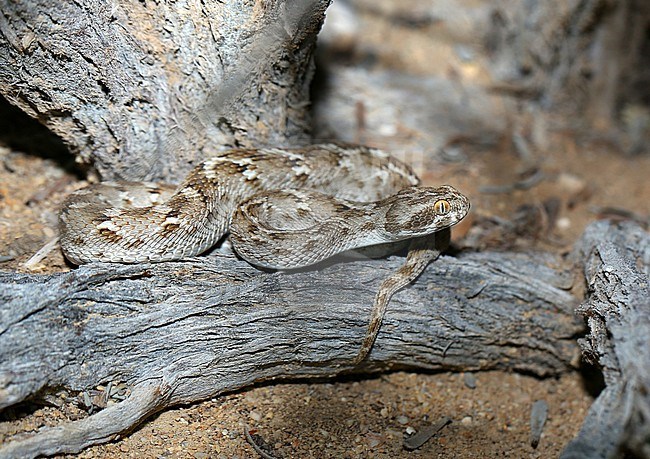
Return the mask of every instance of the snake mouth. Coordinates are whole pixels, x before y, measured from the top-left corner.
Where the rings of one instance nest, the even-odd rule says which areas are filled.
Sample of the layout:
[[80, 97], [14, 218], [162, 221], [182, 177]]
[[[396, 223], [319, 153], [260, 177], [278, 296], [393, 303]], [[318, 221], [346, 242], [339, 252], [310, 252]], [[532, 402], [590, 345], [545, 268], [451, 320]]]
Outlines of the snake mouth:
[[461, 221], [467, 214], [469, 210], [469, 199], [448, 184], [437, 188], [429, 187], [415, 187], [407, 188], [379, 203], [379, 206], [387, 207], [383, 228], [387, 237], [393, 237], [395, 240], [423, 236], [451, 227]]

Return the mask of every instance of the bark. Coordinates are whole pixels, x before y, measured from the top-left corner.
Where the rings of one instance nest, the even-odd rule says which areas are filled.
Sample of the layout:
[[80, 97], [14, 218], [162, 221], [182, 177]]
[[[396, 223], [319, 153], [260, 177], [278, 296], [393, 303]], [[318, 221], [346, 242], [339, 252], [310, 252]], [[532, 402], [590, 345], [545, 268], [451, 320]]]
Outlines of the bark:
[[650, 348], [647, 343], [650, 332], [650, 235], [637, 224], [629, 223], [614, 224], [603, 221], [590, 225], [575, 251], [584, 264], [584, 274], [588, 289], [587, 298], [577, 311], [586, 318], [591, 333], [579, 341], [586, 357], [601, 367], [607, 386], [592, 406], [579, 434], [565, 449], [561, 458], [603, 458], [622, 457], [627, 453], [636, 457], [650, 457]]
[[491, 21], [484, 36], [492, 58], [491, 71], [494, 78], [504, 84], [510, 84], [513, 92], [536, 98], [547, 109], [579, 114], [581, 122], [588, 121], [602, 129], [613, 124], [622, 105], [648, 104], [641, 86], [647, 84], [647, 32], [650, 21], [650, 6], [644, 0], [583, 0], [571, 1], [494, 3], [491, 7]]
[[[324, 72], [314, 98], [315, 137], [359, 142], [369, 141], [402, 157], [422, 175], [443, 160], [457, 160], [478, 145], [502, 148], [504, 139], [511, 139], [515, 150], [530, 161], [554, 146], [551, 141], [558, 131], [568, 130], [590, 139], [606, 136], [606, 141], [618, 143], [627, 154], [647, 152], [650, 141], [650, 107], [646, 93], [650, 80], [650, 2], [644, 0], [556, 0], [539, 1], [499, 0], [472, 2], [456, 0], [439, 2], [355, 0], [333, 2], [319, 42], [319, 66]], [[404, 46], [417, 36], [417, 46]]]
[[456, 258], [444, 257], [432, 264], [415, 284], [393, 297], [377, 342], [368, 360], [358, 367], [351, 366], [365, 331], [374, 293], [382, 279], [403, 261], [399, 258], [341, 263], [306, 272], [264, 273], [236, 259], [220, 256], [173, 263], [138, 265], [89, 264], [71, 272], [45, 276], [0, 274], [0, 383], [0, 406], [6, 407], [55, 387], [84, 391], [109, 382], [126, 384], [133, 391], [129, 398], [81, 421], [41, 431], [29, 438], [8, 443], [0, 451], [0, 456], [29, 456], [79, 451], [82, 447], [109, 440], [164, 407], [207, 399], [257, 382], [278, 378], [329, 377], [350, 372], [368, 372], [399, 368], [483, 370], [488, 369], [520, 370], [544, 376], [558, 374], [570, 368], [578, 350], [574, 339], [583, 327], [573, 314], [576, 301], [565, 289], [571, 285], [571, 274], [548, 267], [558, 262], [550, 256], [507, 253], [476, 253]]
[[38, 0], [34, 2], [4, 2], [0, 14], [0, 93], [12, 103], [39, 120], [66, 142], [81, 162], [92, 162], [103, 179], [180, 181], [194, 163], [220, 149], [236, 146], [273, 146], [305, 143], [309, 138], [308, 93], [313, 67], [312, 52], [329, 0], [277, 0], [246, 2], [205, 2], [194, 0], [180, 2], [127, 0], [119, 2]]

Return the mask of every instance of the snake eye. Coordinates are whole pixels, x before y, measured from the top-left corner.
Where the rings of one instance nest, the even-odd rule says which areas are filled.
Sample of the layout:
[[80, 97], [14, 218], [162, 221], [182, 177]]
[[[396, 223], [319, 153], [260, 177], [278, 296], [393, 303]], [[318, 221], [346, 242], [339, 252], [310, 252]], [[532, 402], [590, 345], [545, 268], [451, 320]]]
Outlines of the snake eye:
[[434, 209], [436, 213], [440, 215], [444, 215], [448, 213], [450, 211], [451, 207], [448, 201], [443, 199], [444, 200], [439, 200], [434, 203]]

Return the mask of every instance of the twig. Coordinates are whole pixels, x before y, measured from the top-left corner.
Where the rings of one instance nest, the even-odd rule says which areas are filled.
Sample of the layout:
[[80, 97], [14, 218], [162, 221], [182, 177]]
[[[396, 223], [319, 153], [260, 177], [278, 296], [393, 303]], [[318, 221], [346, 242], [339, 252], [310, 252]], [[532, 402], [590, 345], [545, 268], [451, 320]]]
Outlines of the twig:
[[532, 188], [546, 178], [546, 174], [540, 168], [533, 171], [532, 175], [512, 183], [504, 185], [491, 185], [481, 186], [479, 189], [480, 192], [488, 194], [496, 194], [507, 193], [516, 190], [524, 190]]
[[533, 448], [537, 448], [540, 440], [544, 425], [547, 419], [548, 411], [548, 404], [543, 400], [537, 400], [533, 405], [531, 411], [530, 424], [531, 432], [530, 443]]
[[414, 435], [410, 437], [405, 439], [403, 444], [405, 449], [410, 450], [414, 450], [420, 447], [444, 427], [453, 421], [450, 418], [445, 416], [440, 419], [437, 423], [422, 428], [419, 432]]
[[50, 240], [29, 259], [23, 265], [24, 268], [31, 269], [43, 260], [57, 245], [59, 240], [58, 235]]
[[260, 446], [258, 446], [249, 431], [249, 426], [245, 425], [244, 433], [247, 441], [260, 456], [265, 459], [280, 459], [276, 457], [269, 454], [262, 450]]
[[645, 217], [640, 214], [624, 208], [609, 206], [590, 206], [589, 211], [604, 219], [607, 218], [615, 220], [631, 220], [641, 225], [646, 229], [650, 226], [650, 218], [647, 216]]

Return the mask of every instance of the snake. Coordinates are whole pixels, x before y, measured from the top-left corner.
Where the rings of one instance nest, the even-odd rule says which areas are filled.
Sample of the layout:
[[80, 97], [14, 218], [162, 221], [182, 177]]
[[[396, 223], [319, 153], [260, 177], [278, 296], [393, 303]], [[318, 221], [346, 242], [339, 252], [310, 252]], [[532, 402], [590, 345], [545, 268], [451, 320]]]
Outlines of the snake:
[[252, 265], [262, 268], [281, 270], [309, 267], [340, 253], [372, 246], [410, 244], [405, 263], [382, 282], [375, 297], [367, 331], [354, 362], [359, 364], [367, 357], [375, 341], [389, 301], [394, 293], [414, 280], [449, 244], [450, 228], [464, 218], [470, 207], [469, 199], [451, 186], [424, 187], [410, 167], [382, 150], [368, 147], [328, 143], [295, 148], [230, 149], [220, 152], [198, 164], [179, 185], [144, 182], [99, 182], [72, 193], [64, 200], [59, 217], [60, 244], [66, 258], [76, 265], [94, 262], [137, 263], [174, 261], [203, 254], [228, 235], [234, 251]]

